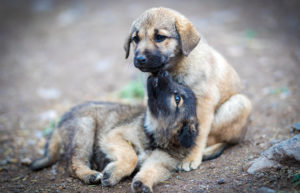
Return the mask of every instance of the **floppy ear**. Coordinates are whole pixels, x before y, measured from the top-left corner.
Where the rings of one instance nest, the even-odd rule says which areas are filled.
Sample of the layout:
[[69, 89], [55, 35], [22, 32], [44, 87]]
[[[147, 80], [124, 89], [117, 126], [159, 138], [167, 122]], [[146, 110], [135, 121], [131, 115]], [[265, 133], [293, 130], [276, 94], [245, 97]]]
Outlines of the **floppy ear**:
[[131, 39], [131, 32], [128, 37], [127, 37], [124, 45], [125, 53], [126, 51], [125, 59], [127, 59], [130, 53], [130, 49]]
[[188, 56], [191, 51], [195, 48], [200, 40], [200, 35], [197, 31], [193, 25], [188, 19], [183, 16], [177, 16], [179, 17], [175, 18], [175, 23], [176, 29], [180, 38], [181, 47], [182, 53], [186, 56]]
[[131, 28], [129, 34], [126, 39], [124, 46], [124, 49], [126, 53], [125, 58], [126, 59], [127, 59], [130, 53], [130, 45], [132, 41], [132, 38], [131, 40], [132, 35], [134, 32], [135, 31], [136, 31], [135, 25], [136, 21], [134, 21], [131, 26]]
[[196, 123], [192, 121], [188, 122], [190, 123], [185, 123], [182, 127], [179, 137], [179, 139], [180, 145], [181, 145], [186, 148], [189, 148], [195, 145], [196, 138], [198, 135], [198, 123]]

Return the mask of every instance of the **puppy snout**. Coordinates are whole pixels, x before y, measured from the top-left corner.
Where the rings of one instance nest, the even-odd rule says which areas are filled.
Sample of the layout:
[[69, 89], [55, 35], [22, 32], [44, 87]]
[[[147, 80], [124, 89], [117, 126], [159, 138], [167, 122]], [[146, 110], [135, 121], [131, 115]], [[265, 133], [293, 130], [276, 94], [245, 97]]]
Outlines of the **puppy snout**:
[[136, 58], [137, 63], [142, 65], [146, 63], [147, 61], [147, 59], [145, 55], [138, 55]]

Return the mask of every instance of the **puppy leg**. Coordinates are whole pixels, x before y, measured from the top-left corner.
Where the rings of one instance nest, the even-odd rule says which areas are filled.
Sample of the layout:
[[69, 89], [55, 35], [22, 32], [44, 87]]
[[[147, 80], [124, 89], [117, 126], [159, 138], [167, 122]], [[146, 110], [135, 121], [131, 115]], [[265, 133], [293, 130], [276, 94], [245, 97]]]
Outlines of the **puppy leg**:
[[93, 118], [91, 117], [84, 117], [77, 120], [76, 125], [77, 128], [75, 130], [73, 142], [72, 146], [73, 150], [71, 157], [70, 170], [73, 174], [76, 177], [80, 179], [86, 183], [89, 184], [99, 183], [102, 177], [102, 173], [90, 169], [90, 160], [93, 152], [93, 148], [95, 133], [95, 122]]
[[245, 127], [249, 117], [252, 107], [250, 100], [245, 96], [241, 94], [236, 94], [230, 98], [223, 104], [217, 109], [214, 120], [212, 126], [211, 132], [209, 136], [208, 145], [212, 145], [216, 143], [226, 143], [235, 144], [239, 142], [243, 138], [246, 133], [247, 127]]
[[166, 153], [159, 150], [156, 150], [152, 152], [152, 153], [145, 161], [142, 166], [140, 170], [136, 175], [133, 180], [131, 185], [132, 191], [137, 193], [140, 192], [146, 193], [153, 192], [153, 185], [166, 180], [171, 176], [173, 170], [175, 170], [178, 163], [178, 161], [170, 156]]
[[201, 101], [201, 102], [197, 104], [197, 116], [199, 123], [199, 133], [196, 139], [196, 144], [188, 155], [182, 162], [178, 167], [179, 170], [189, 171], [198, 168], [202, 161], [202, 154], [206, 146], [207, 139], [210, 131], [212, 122], [214, 117], [214, 110], [213, 108], [215, 103], [211, 100], [203, 98], [204, 99], [197, 99], [197, 101]]
[[251, 111], [252, 107], [251, 103], [247, 97], [241, 94], [234, 95], [218, 108], [215, 114], [211, 112], [214, 112], [209, 107], [209, 105], [213, 106], [212, 103], [207, 102], [203, 102], [197, 105], [198, 119], [200, 123], [199, 134], [196, 141], [196, 147], [192, 149], [191, 153], [188, 156], [178, 168], [183, 170], [188, 171], [195, 169], [201, 164], [202, 158], [202, 154], [206, 146], [209, 146], [218, 143], [223, 143], [219, 146], [223, 148], [215, 148], [216, 152], [224, 149], [225, 145], [224, 143], [229, 143], [233, 144], [238, 143], [240, 139], [242, 139], [246, 132], [245, 126]]
[[120, 130], [116, 129], [111, 132], [102, 141], [100, 146], [102, 150], [106, 155], [112, 162], [107, 165], [104, 170], [103, 173], [102, 186], [112, 186], [118, 183], [123, 177], [128, 176], [133, 172], [136, 167], [138, 159], [137, 155], [132, 146], [129, 142], [125, 140]]

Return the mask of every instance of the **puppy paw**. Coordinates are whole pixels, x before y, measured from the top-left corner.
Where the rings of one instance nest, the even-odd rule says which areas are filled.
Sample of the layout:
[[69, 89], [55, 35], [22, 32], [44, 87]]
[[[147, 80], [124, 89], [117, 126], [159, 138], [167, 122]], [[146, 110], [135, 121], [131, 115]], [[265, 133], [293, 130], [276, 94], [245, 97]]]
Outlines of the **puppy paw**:
[[178, 170], [185, 171], [189, 171], [197, 169], [201, 163], [201, 159], [191, 160], [186, 160], [186, 159], [181, 162], [183, 163], [180, 163], [177, 167]]
[[139, 180], [133, 182], [132, 183], [131, 187], [133, 192], [138, 193], [152, 193], [152, 192], [151, 188], [150, 188], [144, 184]]
[[111, 178], [111, 173], [110, 173], [106, 171], [106, 173], [105, 171], [101, 180], [102, 187], [103, 186], [112, 186], [113, 184], [111, 181], [110, 176]]
[[102, 186], [113, 186], [119, 182], [121, 180], [122, 176], [118, 175], [116, 171], [116, 167], [114, 163], [109, 163], [111, 164], [108, 164], [105, 168], [103, 172], [103, 176], [101, 180]]
[[103, 173], [98, 172], [94, 174], [92, 174], [87, 176], [88, 182], [88, 184], [99, 184], [101, 180], [103, 175], [101, 174]]

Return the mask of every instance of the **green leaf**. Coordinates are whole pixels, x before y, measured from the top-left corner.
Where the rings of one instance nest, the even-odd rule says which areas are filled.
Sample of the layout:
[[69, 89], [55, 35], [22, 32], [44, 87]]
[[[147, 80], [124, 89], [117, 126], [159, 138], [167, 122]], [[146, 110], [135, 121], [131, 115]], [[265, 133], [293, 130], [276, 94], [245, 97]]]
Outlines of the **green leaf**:
[[47, 124], [43, 129], [42, 132], [43, 136], [46, 136], [52, 133], [52, 132], [55, 128], [57, 124], [59, 121], [59, 119], [52, 121]]
[[292, 179], [292, 183], [297, 186], [300, 185], [300, 173], [298, 173], [294, 175]]
[[244, 32], [244, 36], [248, 39], [254, 39], [257, 35], [256, 31], [252, 29], [249, 29]]
[[141, 81], [142, 80], [133, 80], [135, 81], [131, 81], [128, 85], [126, 85], [120, 93], [119, 96], [124, 99], [137, 99], [135, 98], [143, 99], [144, 97], [144, 90], [143, 85]]

